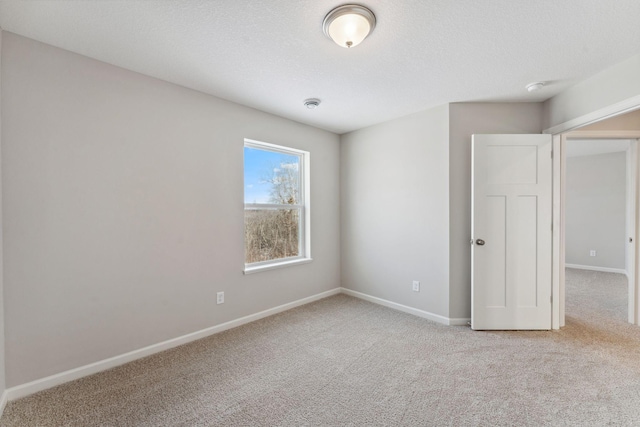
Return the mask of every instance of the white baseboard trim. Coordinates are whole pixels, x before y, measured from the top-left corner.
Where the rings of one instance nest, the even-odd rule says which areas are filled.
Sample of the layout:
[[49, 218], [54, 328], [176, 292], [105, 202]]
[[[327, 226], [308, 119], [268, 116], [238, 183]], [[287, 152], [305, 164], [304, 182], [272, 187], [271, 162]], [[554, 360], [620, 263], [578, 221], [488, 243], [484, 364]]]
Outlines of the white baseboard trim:
[[0, 398], [0, 417], [1, 417], [8, 402], [8, 395], [7, 390], [5, 390]]
[[470, 319], [452, 319], [439, 315], [390, 301], [355, 291], [346, 288], [342, 288], [342, 293], [370, 302], [394, 309], [446, 325], [466, 325]]
[[469, 318], [449, 318], [422, 310], [400, 304], [344, 288], [336, 288], [331, 290], [247, 316], [175, 338], [110, 358], [73, 369], [10, 388], [3, 392], [0, 402], [0, 417], [7, 402], [11, 401], [84, 377], [100, 372], [191, 342], [273, 315], [322, 299], [341, 293], [417, 316], [446, 325], [455, 326], [466, 326], [470, 320]]
[[624, 274], [627, 275], [627, 271], [623, 269], [611, 268], [606, 267], [590, 266], [574, 264], [570, 264], [566, 263], [565, 266], [567, 268], [580, 269], [585, 270], [605, 272]]
[[110, 358], [20, 385], [9, 388], [3, 394], [2, 409], [7, 401], [12, 401], [49, 388], [109, 369], [194, 341], [279, 313], [331, 296], [339, 294], [342, 289], [336, 288], [331, 290], [247, 316], [198, 331]]

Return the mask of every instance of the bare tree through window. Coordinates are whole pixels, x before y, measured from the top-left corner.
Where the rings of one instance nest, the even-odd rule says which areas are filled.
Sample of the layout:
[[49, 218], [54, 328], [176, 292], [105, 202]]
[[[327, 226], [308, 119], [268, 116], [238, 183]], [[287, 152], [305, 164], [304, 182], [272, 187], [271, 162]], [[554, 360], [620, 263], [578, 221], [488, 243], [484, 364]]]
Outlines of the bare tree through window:
[[[245, 147], [245, 263], [248, 264], [301, 256], [300, 240], [302, 208], [303, 204], [301, 186], [301, 155], [270, 151], [253, 147]], [[259, 191], [248, 191], [260, 186]], [[259, 173], [261, 178], [255, 179]]]

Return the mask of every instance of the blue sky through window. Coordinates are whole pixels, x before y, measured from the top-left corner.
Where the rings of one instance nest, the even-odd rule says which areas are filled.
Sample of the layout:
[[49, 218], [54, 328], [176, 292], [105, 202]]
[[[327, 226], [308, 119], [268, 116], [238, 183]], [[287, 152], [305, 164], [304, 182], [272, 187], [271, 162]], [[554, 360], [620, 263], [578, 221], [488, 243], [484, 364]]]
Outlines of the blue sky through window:
[[286, 154], [249, 147], [244, 147], [244, 203], [270, 203], [270, 196], [271, 184], [265, 181], [273, 175], [275, 169], [281, 168], [285, 165], [295, 164], [299, 166], [299, 156]]

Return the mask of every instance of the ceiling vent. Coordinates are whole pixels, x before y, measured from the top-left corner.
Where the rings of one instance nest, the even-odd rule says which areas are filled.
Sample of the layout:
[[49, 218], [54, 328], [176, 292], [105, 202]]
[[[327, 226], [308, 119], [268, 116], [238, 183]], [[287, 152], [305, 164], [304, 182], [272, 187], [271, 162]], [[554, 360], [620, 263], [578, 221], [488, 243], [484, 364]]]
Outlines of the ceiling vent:
[[309, 98], [304, 101], [304, 105], [309, 109], [313, 109], [317, 108], [320, 104], [321, 101], [319, 99], [315, 98]]

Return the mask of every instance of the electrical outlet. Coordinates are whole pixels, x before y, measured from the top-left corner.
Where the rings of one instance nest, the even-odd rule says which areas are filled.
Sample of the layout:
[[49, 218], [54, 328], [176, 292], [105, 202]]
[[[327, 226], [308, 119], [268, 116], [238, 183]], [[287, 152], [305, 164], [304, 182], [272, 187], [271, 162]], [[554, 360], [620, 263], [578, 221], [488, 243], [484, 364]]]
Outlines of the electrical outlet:
[[415, 292], [419, 292], [420, 290], [420, 282], [418, 281], [413, 281], [412, 286], [413, 291]]
[[595, 257], [596, 255], [596, 250], [590, 250], [590, 255], [591, 257]]
[[218, 292], [217, 295], [217, 304], [223, 304], [224, 302], [224, 292]]

